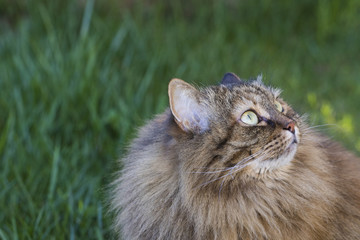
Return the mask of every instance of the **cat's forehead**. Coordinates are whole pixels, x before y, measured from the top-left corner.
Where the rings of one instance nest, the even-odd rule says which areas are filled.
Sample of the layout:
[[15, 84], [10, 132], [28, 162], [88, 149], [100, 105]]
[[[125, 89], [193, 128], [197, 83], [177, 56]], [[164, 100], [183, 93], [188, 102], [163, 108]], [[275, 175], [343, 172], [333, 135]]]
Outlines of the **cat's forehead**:
[[275, 90], [276, 89], [269, 88], [261, 84], [259, 84], [255, 83], [244, 84], [244, 85], [233, 88], [232, 91], [233, 113], [235, 117], [250, 109], [255, 110], [258, 114], [267, 118], [271, 117], [272, 110], [274, 107], [274, 103], [275, 99], [279, 96], [280, 92]]
[[261, 80], [262, 79], [257, 79], [257, 80], [245, 82], [241, 84], [236, 85], [229, 89], [231, 94], [235, 97], [239, 97], [251, 99], [253, 101], [259, 102], [266, 101], [270, 101], [275, 99], [278, 98], [281, 93], [281, 90], [268, 86], [264, 85]]
[[244, 102], [248, 102], [260, 104], [263, 103], [272, 102], [278, 98], [281, 94], [281, 90], [270, 86], [265, 85], [261, 80], [261, 76], [256, 79], [257, 80], [243, 81], [236, 84], [225, 85], [221, 84], [217, 86], [213, 86], [201, 89], [201, 92], [205, 95], [207, 95], [209, 100], [212, 99], [216, 102], [217, 101], [221, 102], [226, 101], [236, 102], [239, 100]]
[[267, 86], [262, 83], [261, 78], [253, 81], [245, 81], [235, 85], [220, 85], [213, 88], [211, 92], [216, 95], [214, 99], [214, 104], [221, 108], [225, 107], [227, 111], [231, 110], [232, 114], [235, 116], [241, 115], [245, 111], [249, 110], [253, 110], [262, 116], [270, 118], [274, 109], [274, 102], [279, 96], [281, 92], [280, 90], [272, 87]]

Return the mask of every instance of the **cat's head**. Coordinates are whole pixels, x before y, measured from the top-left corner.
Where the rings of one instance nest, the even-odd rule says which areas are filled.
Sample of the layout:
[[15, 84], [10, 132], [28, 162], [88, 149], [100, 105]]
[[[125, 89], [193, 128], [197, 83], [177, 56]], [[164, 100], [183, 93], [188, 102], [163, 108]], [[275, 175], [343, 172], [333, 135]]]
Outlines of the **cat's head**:
[[184, 157], [190, 161], [188, 169], [201, 172], [217, 172], [221, 175], [238, 172], [244, 169], [251, 170], [258, 173], [275, 170], [290, 163], [295, 155], [300, 142], [302, 121], [298, 114], [279, 96], [281, 91], [264, 85], [259, 76], [256, 80], [244, 81], [232, 73], [227, 73], [219, 85], [206, 87], [199, 90], [187, 83], [179, 79], [173, 79], [169, 84], [169, 91], [170, 109], [181, 134], [189, 137], [178, 140], [186, 149]]

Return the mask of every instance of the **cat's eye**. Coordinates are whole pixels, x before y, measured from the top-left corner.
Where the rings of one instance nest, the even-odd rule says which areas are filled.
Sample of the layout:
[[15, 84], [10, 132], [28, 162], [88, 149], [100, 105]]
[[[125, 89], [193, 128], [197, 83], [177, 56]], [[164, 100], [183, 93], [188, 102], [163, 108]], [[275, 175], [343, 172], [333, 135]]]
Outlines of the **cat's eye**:
[[284, 109], [281, 104], [277, 101], [275, 99], [275, 105], [276, 109], [280, 112], [283, 112], [284, 110]]
[[241, 117], [241, 121], [249, 125], [254, 125], [258, 124], [259, 121], [257, 115], [252, 111], [247, 111], [243, 113]]

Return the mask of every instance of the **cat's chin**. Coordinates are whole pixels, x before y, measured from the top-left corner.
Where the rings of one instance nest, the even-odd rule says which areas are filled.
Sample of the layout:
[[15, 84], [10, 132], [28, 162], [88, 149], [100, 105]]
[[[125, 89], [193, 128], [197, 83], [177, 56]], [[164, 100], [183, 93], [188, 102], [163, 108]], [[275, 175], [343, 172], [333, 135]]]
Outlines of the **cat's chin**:
[[298, 146], [298, 140], [295, 136], [293, 140], [290, 143], [281, 155], [275, 158], [264, 159], [262, 158], [256, 159], [251, 165], [252, 169], [257, 173], [264, 173], [278, 169], [288, 165], [293, 159], [296, 153]]

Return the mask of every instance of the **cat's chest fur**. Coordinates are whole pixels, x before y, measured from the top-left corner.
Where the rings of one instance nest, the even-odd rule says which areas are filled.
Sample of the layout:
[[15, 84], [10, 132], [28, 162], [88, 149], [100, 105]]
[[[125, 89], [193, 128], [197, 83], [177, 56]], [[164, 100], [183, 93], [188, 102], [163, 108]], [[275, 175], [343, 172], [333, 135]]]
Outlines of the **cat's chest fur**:
[[[247, 179], [226, 179], [227, 182], [198, 189], [198, 183], [184, 181], [181, 185], [189, 188], [182, 190], [182, 206], [187, 214], [188, 221], [195, 227], [194, 232], [199, 234], [192, 239], [314, 239], [326, 236], [332, 237], [327, 230], [336, 211], [335, 203], [340, 196], [330, 187], [328, 182], [334, 180], [323, 177], [324, 171], [327, 167], [324, 161], [322, 166], [298, 166], [297, 169], [289, 168], [277, 173], [270, 174], [266, 177], [261, 178], [250, 173]], [[317, 167], [313, 172], [307, 167]], [[299, 165], [311, 164], [303, 162]]]

